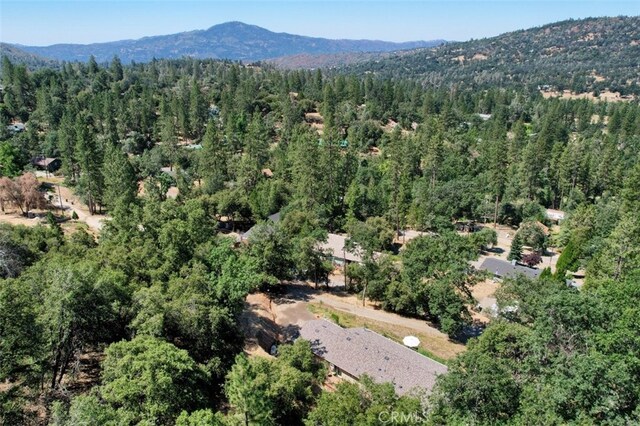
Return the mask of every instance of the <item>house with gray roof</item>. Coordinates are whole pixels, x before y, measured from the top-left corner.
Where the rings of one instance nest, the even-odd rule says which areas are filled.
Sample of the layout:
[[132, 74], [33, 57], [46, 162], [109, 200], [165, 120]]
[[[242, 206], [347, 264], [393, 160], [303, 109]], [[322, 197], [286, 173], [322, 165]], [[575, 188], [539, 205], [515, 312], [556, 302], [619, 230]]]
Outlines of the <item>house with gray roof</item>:
[[346, 329], [324, 319], [307, 321], [300, 329], [300, 338], [310, 341], [312, 350], [316, 356], [329, 364], [332, 370], [355, 381], [366, 374], [376, 382], [381, 383], [388, 382], [393, 384], [397, 394], [402, 395], [414, 389], [423, 390], [427, 392], [431, 391], [438, 376], [447, 372], [446, 366], [420, 354], [413, 350], [365, 328], [352, 328]]
[[[281, 221], [281, 212], [277, 212], [267, 217], [267, 223], [270, 224], [275, 224]], [[242, 234], [241, 233], [240, 240], [243, 241], [248, 241], [253, 233], [255, 232], [256, 225], [254, 225], [254, 226]]]
[[487, 271], [493, 274], [495, 278], [499, 279], [508, 278], [514, 278], [519, 275], [523, 275], [528, 278], [535, 279], [541, 274], [541, 270], [532, 268], [518, 264], [515, 262], [511, 262], [491, 257], [486, 257], [478, 269]]
[[[363, 250], [359, 245], [355, 244], [353, 248], [347, 249], [347, 241], [348, 237], [344, 235], [329, 233], [327, 236], [327, 240], [319, 244], [319, 248], [330, 256], [334, 264], [341, 265], [352, 262], [359, 263], [363, 263]], [[374, 252], [372, 257], [377, 258], [382, 254], [378, 252]]]

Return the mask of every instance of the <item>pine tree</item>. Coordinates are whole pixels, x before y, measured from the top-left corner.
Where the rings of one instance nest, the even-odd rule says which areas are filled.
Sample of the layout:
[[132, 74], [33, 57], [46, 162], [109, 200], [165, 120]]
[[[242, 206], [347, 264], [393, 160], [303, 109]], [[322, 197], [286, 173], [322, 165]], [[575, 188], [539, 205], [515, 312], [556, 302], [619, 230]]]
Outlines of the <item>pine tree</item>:
[[557, 262], [556, 267], [556, 277], [563, 279], [567, 271], [575, 270], [578, 264], [579, 257], [579, 253], [572, 238], [566, 246], [560, 255]]
[[207, 105], [197, 82], [194, 80], [191, 85], [190, 92], [190, 103], [189, 107], [190, 125], [190, 133], [191, 137], [198, 139], [203, 136], [207, 111]]
[[190, 92], [187, 81], [184, 78], [181, 82], [178, 96], [174, 96], [172, 107], [173, 105], [174, 114], [177, 118], [177, 122], [180, 132], [183, 137], [187, 137], [191, 131], [190, 120], [191, 119], [189, 110], [190, 100]]
[[106, 148], [104, 166], [102, 170], [104, 182], [104, 204], [110, 208], [114, 208], [119, 202], [126, 206], [135, 201], [137, 186], [136, 177], [133, 169], [126, 155], [121, 151], [117, 145], [110, 145]]
[[637, 214], [640, 207], [640, 162], [637, 162], [633, 169], [629, 173], [625, 179], [623, 188], [621, 192], [623, 203], [623, 209], [627, 212], [634, 212]]
[[241, 354], [236, 357], [236, 361], [228, 375], [225, 385], [225, 392], [231, 405], [236, 413], [240, 415], [245, 426], [252, 424], [259, 424], [263, 425], [272, 423], [272, 411], [269, 400], [266, 395], [267, 389], [267, 383], [256, 381], [257, 373], [250, 362], [244, 354]]
[[97, 206], [102, 204], [103, 178], [101, 171], [103, 156], [101, 151], [98, 146], [96, 139], [83, 117], [77, 117], [75, 128], [76, 139], [75, 150], [77, 156], [80, 173], [78, 184], [78, 190], [83, 194], [91, 214], [95, 214], [97, 210]]
[[522, 255], [523, 245], [521, 237], [517, 233], [512, 241], [511, 249], [510, 251], [507, 259], [510, 261], [514, 260], [518, 261], [522, 259]]
[[122, 64], [118, 56], [114, 56], [111, 62], [110, 67], [110, 71], [113, 81], [119, 81], [123, 79], [123, 69]]
[[506, 140], [500, 138], [493, 142], [492, 141], [489, 151], [489, 173], [490, 185], [495, 198], [494, 215], [494, 227], [496, 227], [498, 214], [499, 204], [505, 190], [506, 182], [506, 173], [508, 165], [506, 153], [507, 149]]
[[165, 118], [162, 123], [161, 133], [162, 151], [164, 156], [169, 163], [170, 170], [173, 170], [174, 165], [176, 164], [178, 160], [180, 147], [178, 143], [178, 139], [173, 122], [172, 118]]
[[269, 152], [268, 130], [262, 118], [259, 114], [254, 114], [247, 130], [246, 141], [246, 153], [252, 163], [258, 171], [266, 162], [268, 158]]
[[68, 184], [75, 184], [77, 181], [77, 163], [75, 145], [76, 147], [76, 137], [74, 123], [71, 117], [71, 113], [69, 112], [63, 115], [58, 133], [58, 142], [62, 160], [62, 171]]
[[640, 269], [640, 217], [635, 211], [627, 213], [621, 218], [616, 227], [605, 241], [603, 247], [599, 253], [595, 256], [587, 269], [587, 278], [588, 282], [594, 282], [600, 279], [607, 279], [622, 280], [629, 276]]
[[223, 144], [217, 128], [217, 122], [214, 120], [209, 120], [202, 144], [202, 150], [199, 151], [199, 174], [203, 178], [205, 191], [209, 193], [214, 193], [223, 188], [227, 175], [228, 154], [226, 148]]
[[91, 55], [87, 64], [87, 68], [88, 73], [92, 75], [97, 73], [99, 71], [99, 67], [94, 56], [92, 55]]

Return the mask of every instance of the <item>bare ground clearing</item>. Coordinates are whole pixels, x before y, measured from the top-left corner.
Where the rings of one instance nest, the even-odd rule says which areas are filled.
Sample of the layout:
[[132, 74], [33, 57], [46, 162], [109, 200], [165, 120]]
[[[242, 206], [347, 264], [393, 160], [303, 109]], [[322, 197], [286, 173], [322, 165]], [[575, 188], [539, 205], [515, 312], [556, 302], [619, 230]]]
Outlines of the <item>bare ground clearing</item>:
[[408, 335], [416, 335], [421, 341], [421, 348], [425, 353], [433, 355], [436, 359], [443, 360], [451, 359], [466, 348], [463, 344], [450, 340], [448, 336], [435, 328], [424, 320], [404, 317], [396, 314], [380, 310], [377, 305], [370, 303], [363, 307], [362, 301], [355, 296], [335, 291], [326, 291], [322, 288], [317, 290], [310, 286], [299, 283], [285, 285], [285, 294], [268, 297], [260, 292], [247, 297], [243, 326], [247, 337], [246, 349], [248, 353], [254, 352], [261, 335], [277, 334], [281, 342], [297, 337], [300, 327], [307, 321], [321, 317], [338, 322], [343, 326], [365, 326], [397, 341]]

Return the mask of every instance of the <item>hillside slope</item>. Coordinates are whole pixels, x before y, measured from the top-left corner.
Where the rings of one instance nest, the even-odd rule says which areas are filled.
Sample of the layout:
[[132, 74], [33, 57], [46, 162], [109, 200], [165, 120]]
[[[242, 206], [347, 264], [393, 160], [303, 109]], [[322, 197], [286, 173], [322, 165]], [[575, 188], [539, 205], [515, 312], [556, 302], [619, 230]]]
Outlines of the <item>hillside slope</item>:
[[275, 58], [264, 61], [271, 64], [278, 68], [285, 70], [306, 69], [329, 68], [337, 68], [366, 62], [388, 57], [399, 52], [341, 52], [343, 53], [319, 54], [299, 54]]
[[396, 54], [376, 60], [344, 67], [344, 71], [376, 74], [388, 77], [412, 77], [420, 79], [424, 84], [438, 86], [464, 85], [476, 87], [527, 85], [533, 88], [546, 85], [559, 90], [567, 89], [579, 93], [607, 89], [625, 94], [640, 93], [640, 17], [614, 17], [564, 21], [530, 29], [517, 31], [490, 38], [457, 43], [451, 43], [432, 49], [419, 49], [409, 54]]
[[0, 43], [0, 57], [6, 57], [13, 63], [20, 63], [25, 65], [30, 69], [35, 69], [45, 67], [55, 67], [59, 64], [56, 61], [31, 53], [25, 51], [7, 43]]
[[234, 60], [255, 61], [297, 54], [328, 54], [344, 52], [359, 52], [390, 51], [435, 46], [443, 41], [422, 41], [399, 43], [369, 40], [334, 40], [281, 33], [276, 33], [260, 27], [239, 22], [230, 22], [214, 26], [206, 30], [199, 30], [168, 35], [147, 37], [136, 40], [127, 40], [84, 45], [78, 44], [58, 44], [44, 47], [26, 46], [16, 46], [31, 53], [60, 60], [75, 61], [86, 61], [93, 54], [98, 62], [110, 61], [115, 54], [124, 62], [145, 62], [157, 58], [180, 58], [186, 56], [198, 58], [229, 59]]

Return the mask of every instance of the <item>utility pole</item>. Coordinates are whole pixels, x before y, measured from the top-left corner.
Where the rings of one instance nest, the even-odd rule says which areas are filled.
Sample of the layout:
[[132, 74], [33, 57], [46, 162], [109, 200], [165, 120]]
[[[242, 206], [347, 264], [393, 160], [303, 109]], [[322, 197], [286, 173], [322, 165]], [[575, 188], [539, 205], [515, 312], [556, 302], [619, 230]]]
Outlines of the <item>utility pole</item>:
[[[344, 261], [343, 270], [344, 276], [345, 292], [347, 289], [347, 264], [346, 253], [346, 249], [343, 244], [343, 263]], [[346, 244], [346, 239], [345, 242]]]
[[61, 212], [63, 210], [62, 199], [60, 187], [60, 186], [59, 182], [57, 185], [58, 186], [58, 190], [59, 200], [60, 208]]
[[368, 279], [365, 279], [365, 282], [363, 292], [363, 307], [366, 307], [366, 294]]

